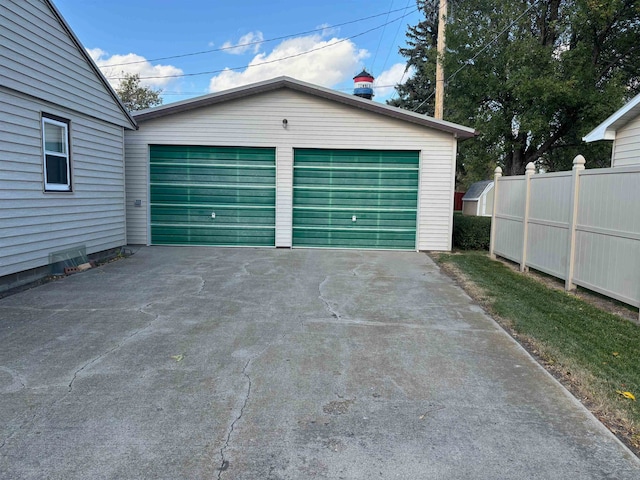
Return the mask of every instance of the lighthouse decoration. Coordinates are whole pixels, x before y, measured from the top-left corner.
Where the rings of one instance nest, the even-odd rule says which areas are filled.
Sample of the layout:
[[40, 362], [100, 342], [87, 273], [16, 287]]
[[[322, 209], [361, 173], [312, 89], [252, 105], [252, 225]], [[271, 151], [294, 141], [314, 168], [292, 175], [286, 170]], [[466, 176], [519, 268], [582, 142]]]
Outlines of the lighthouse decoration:
[[374, 97], [373, 88], [374, 77], [364, 69], [363, 71], [354, 77], [354, 95], [371, 100]]

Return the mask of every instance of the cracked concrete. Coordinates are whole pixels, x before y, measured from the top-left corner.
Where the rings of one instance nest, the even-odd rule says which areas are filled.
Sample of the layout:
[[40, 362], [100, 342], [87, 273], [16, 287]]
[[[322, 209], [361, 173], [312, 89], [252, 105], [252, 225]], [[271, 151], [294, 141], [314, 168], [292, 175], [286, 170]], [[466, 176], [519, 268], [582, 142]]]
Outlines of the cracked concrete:
[[637, 479], [640, 475], [639, 461], [540, 368], [423, 254], [408, 252], [364, 252], [308, 250], [143, 247], [134, 256], [0, 300], [0, 478], [23, 479], [217, 478], [222, 480], [336, 478], [362, 479], [381, 478], [522, 478]]
[[247, 372], [247, 370], [253, 359], [249, 359], [244, 366], [242, 370], [242, 374], [247, 380], [247, 391], [243, 403], [240, 408], [239, 413], [230, 426], [224, 445], [221, 447], [220, 452], [221, 461], [217, 478], [221, 480], [223, 472], [228, 469], [229, 463], [225, 456], [225, 451], [229, 446], [236, 423], [240, 421], [249, 400], [251, 393], [251, 378]]
[[143, 331], [149, 329], [152, 325], [159, 317], [159, 315], [146, 312], [145, 313], [144, 308], [152, 306], [149, 304], [144, 307], [138, 309], [138, 312], [152, 317], [148, 324], [141, 328], [134, 331], [125, 337], [119, 343], [88, 361], [75, 371], [71, 380], [68, 385], [69, 392], [72, 392], [73, 384], [80, 373], [105, 357], [114, 353], [120, 349], [125, 344]]
[[326, 276], [323, 281], [319, 284], [318, 289], [319, 294], [318, 298], [323, 302], [328, 312], [335, 318], [339, 320], [342, 318], [340, 314], [325, 297], [325, 295], [323, 292], [323, 288], [327, 282], [331, 280], [331, 276]]

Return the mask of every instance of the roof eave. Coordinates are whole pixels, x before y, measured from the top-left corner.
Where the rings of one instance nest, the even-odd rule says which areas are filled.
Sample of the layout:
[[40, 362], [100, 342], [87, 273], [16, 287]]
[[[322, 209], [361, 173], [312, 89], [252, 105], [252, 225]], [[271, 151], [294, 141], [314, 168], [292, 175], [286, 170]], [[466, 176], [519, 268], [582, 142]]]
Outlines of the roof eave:
[[94, 71], [110, 94], [124, 115], [130, 125], [130, 129], [137, 130], [138, 126], [135, 120], [132, 116], [98, 67], [88, 53], [65, 19], [51, 0], [44, 0], [72, 40], [85, 59]]
[[134, 113], [134, 118], [139, 122], [215, 104], [283, 88], [288, 88], [315, 96], [398, 119], [453, 134], [457, 139], [473, 138], [477, 133], [474, 129], [407, 111], [399, 108], [381, 104], [375, 102], [314, 85], [287, 77], [279, 77], [258, 83], [175, 103], [152, 108]]
[[602, 140], [615, 140], [616, 132], [634, 118], [640, 115], [640, 94], [639, 94], [605, 120], [593, 130], [582, 138], [586, 143]]

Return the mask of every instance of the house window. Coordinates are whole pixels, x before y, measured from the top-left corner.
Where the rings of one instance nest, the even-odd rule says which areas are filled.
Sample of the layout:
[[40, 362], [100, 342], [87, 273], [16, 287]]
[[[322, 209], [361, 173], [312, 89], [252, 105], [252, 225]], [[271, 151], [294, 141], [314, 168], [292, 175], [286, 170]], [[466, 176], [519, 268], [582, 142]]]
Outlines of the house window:
[[61, 118], [43, 115], [42, 120], [43, 148], [43, 152], [45, 191], [71, 191], [70, 165], [69, 142], [69, 121]]

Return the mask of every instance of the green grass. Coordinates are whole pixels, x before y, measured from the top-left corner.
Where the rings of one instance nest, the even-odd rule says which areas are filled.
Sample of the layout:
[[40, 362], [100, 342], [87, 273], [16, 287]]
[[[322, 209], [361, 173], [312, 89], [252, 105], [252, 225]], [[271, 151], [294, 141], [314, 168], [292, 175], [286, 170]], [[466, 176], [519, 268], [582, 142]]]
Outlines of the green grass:
[[[552, 289], [529, 276], [515, 272], [502, 263], [490, 259], [484, 252], [465, 252], [459, 254], [439, 255], [438, 263], [452, 264], [480, 289], [481, 300], [489, 311], [499, 317], [517, 334], [532, 343], [546, 362], [554, 364], [562, 374], [571, 376], [574, 383], [578, 383], [582, 394], [587, 394], [608, 414], [625, 423], [632, 433], [640, 426], [640, 326], [597, 308], [563, 291]], [[631, 391], [637, 398], [637, 402], [624, 398], [615, 391]], [[634, 436], [632, 444], [638, 440]]]

